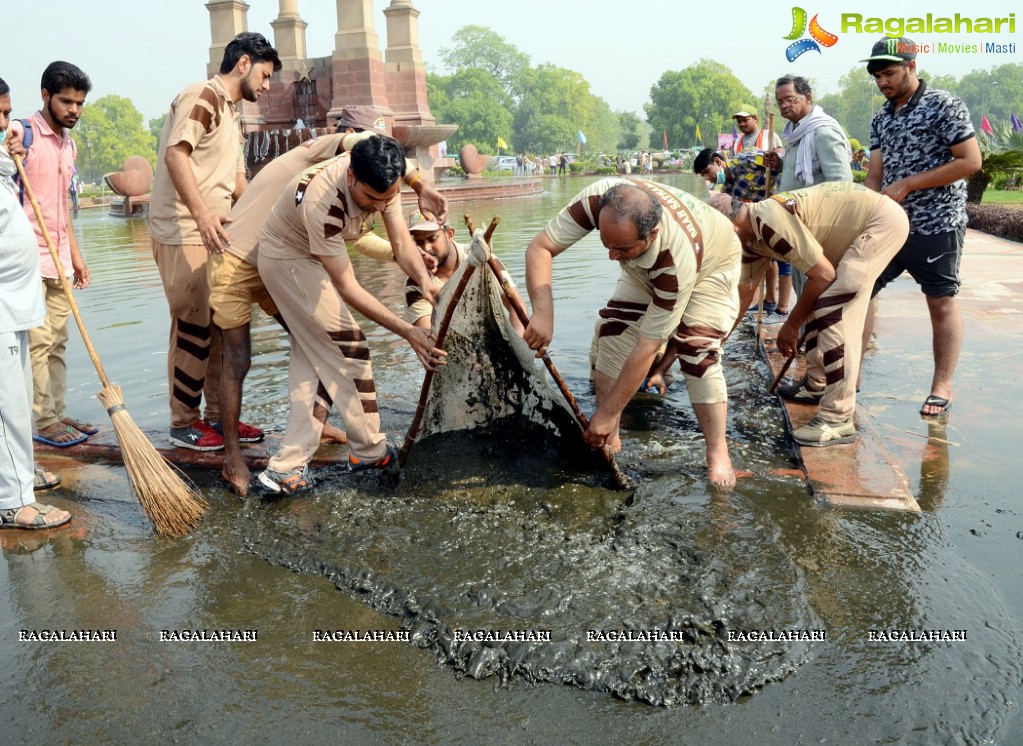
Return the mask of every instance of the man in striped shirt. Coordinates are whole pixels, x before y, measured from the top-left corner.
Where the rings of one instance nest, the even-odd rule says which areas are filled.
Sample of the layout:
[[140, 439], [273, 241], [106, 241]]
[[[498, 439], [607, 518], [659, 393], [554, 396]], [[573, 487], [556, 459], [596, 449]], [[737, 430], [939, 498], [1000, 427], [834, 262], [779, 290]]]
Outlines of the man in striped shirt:
[[663, 344], [673, 341], [693, 406], [705, 438], [708, 479], [712, 485], [730, 489], [736, 481], [726, 444], [727, 392], [721, 363], [722, 343], [738, 313], [737, 292], [741, 247], [728, 220], [707, 205], [682, 191], [649, 181], [611, 178], [598, 181], [583, 190], [533, 239], [526, 252], [527, 287], [534, 311], [523, 336], [530, 348], [544, 353], [553, 336], [552, 266], [554, 257], [596, 230], [610, 260], [619, 262], [622, 272], [612, 298], [601, 312], [593, 373], [598, 405], [584, 436], [592, 446], [620, 450], [619, 423], [623, 409], [641, 385]]

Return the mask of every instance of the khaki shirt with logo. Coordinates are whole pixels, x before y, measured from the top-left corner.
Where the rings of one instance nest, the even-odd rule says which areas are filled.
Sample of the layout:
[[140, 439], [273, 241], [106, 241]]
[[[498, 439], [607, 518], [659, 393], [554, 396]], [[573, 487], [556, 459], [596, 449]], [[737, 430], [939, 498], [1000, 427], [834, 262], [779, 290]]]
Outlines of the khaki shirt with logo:
[[[739, 259], [732, 224], [721, 213], [684, 191], [641, 179], [608, 178], [594, 183], [582, 191], [547, 224], [545, 233], [557, 247], [568, 248], [599, 227], [600, 198], [616, 184], [632, 184], [651, 189], [663, 206], [658, 234], [649, 247], [635, 259], [620, 262], [622, 272], [647, 290], [652, 299], [639, 328], [640, 334], [650, 339], [665, 340], [676, 331], [696, 283], [716, 273], [733, 269]], [[606, 259], [606, 250], [600, 246], [600, 258]]]
[[168, 245], [200, 245], [202, 240], [196, 224], [175, 188], [165, 163], [167, 148], [185, 142], [191, 147], [190, 164], [203, 199], [213, 216], [227, 217], [231, 210], [237, 175], [245, 171], [239, 113], [235, 104], [229, 97], [219, 75], [207, 81], [190, 86], [180, 93], [172, 103], [161, 137], [158, 160], [150, 202], [149, 213], [151, 235], [158, 242]]
[[884, 196], [857, 184], [846, 182], [827, 182], [807, 188], [779, 193], [761, 202], [746, 204], [756, 240], [743, 248], [741, 282], [749, 284], [760, 270], [761, 262], [771, 258], [792, 263], [799, 271], [808, 272], [823, 255], [836, 267], [862, 231]]
[[[357, 239], [361, 234], [363, 221], [367, 214], [354, 201], [347, 183], [351, 160], [350, 153], [346, 152], [310, 168], [292, 180], [276, 202], [264, 226], [259, 241], [259, 257], [279, 259], [296, 259], [320, 256], [339, 256], [348, 252], [344, 241]], [[387, 216], [392, 216], [397, 224], [403, 221], [399, 192], [384, 207], [385, 222]]]

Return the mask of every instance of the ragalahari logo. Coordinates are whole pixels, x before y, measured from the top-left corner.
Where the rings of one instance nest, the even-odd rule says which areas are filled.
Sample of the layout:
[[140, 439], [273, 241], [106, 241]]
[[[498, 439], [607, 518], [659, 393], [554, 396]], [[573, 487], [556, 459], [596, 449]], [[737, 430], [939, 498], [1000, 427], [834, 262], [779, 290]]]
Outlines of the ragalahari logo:
[[[831, 48], [838, 40], [838, 36], [827, 31], [821, 27], [818, 21], [819, 14], [815, 14], [808, 24], [806, 11], [799, 7], [792, 7], [792, 29], [788, 35], [782, 38], [789, 40], [797, 40], [786, 47], [785, 55], [790, 64], [803, 54], [811, 50], [821, 52], [820, 45]], [[805, 39], [801, 38], [808, 29], [811, 38]]]

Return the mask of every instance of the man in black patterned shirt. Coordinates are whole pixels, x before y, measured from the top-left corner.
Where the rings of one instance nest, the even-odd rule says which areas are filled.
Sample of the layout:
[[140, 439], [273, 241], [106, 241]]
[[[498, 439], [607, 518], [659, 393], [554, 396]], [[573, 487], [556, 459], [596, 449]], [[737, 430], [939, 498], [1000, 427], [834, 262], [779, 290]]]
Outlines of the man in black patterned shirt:
[[885, 37], [874, 44], [870, 57], [863, 60], [887, 102], [872, 120], [870, 141], [871, 155], [866, 186], [889, 196], [904, 207], [910, 220], [910, 238], [875, 283], [874, 294], [907, 270], [916, 281], [926, 296], [932, 326], [934, 370], [930, 391], [919, 413], [927, 418], [944, 415], [950, 407], [952, 380], [962, 343], [962, 321], [956, 297], [960, 285], [959, 268], [967, 219], [965, 209], [966, 177], [981, 168], [982, 159], [967, 109], [961, 100], [945, 91], [930, 88], [916, 76], [915, 43], [904, 37], [893, 39]]

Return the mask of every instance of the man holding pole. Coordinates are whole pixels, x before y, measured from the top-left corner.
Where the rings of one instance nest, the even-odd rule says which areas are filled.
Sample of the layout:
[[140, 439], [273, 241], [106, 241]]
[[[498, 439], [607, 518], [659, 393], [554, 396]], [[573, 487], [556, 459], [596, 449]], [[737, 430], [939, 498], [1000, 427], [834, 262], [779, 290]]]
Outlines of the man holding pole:
[[[12, 178], [17, 169], [6, 148], [0, 147], [0, 426], [0, 529], [49, 529], [68, 523], [72, 518], [68, 512], [35, 501], [34, 490], [57, 484], [59, 478], [40, 469], [35, 469], [32, 442], [32, 382], [29, 349], [29, 330], [43, 323], [46, 310], [39, 282], [39, 256], [32, 227], [20, 206]], [[7, 83], [0, 78], [0, 140], [5, 136], [11, 110], [10, 93]], [[24, 148], [13, 144], [12, 149], [20, 155]]]
[[611, 261], [619, 261], [622, 271], [614, 294], [600, 315], [594, 375], [598, 406], [584, 435], [591, 446], [620, 450], [619, 424], [621, 413], [641, 384], [665, 341], [674, 340], [691, 400], [705, 438], [708, 480], [714, 487], [734, 487], [735, 478], [726, 443], [727, 394], [721, 362], [721, 345], [738, 312], [736, 287], [741, 248], [729, 222], [708, 205], [679, 190], [648, 181], [612, 178], [598, 181], [581, 191], [532, 241], [526, 251], [527, 288], [534, 310], [523, 336], [530, 348], [544, 354], [555, 330], [551, 271], [555, 257], [596, 229]]
[[342, 416], [350, 445], [349, 470], [388, 469], [398, 456], [381, 432], [368, 343], [348, 306], [407, 340], [428, 370], [443, 363], [444, 352], [433, 346], [431, 332], [403, 321], [362, 288], [354, 273], [344, 240], [356, 238], [364, 215], [381, 211], [397, 264], [418, 285], [427, 303], [434, 300], [433, 284], [401, 214], [399, 187], [405, 168], [404, 150], [393, 138], [378, 136], [364, 139], [347, 152], [313, 167], [294, 178], [274, 206], [259, 239], [258, 271], [288, 327], [292, 342], [289, 366], [290, 411], [283, 443], [258, 479], [271, 491], [291, 493], [307, 490], [314, 484], [306, 469], [319, 444], [322, 422], [314, 416], [314, 399], [320, 386]]
[[807, 276], [805, 287], [777, 336], [778, 349], [790, 359], [796, 355], [800, 329], [805, 324], [807, 371], [803, 380], [782, 386], [777, 392], [785, 399], [820, 404], [815, 419], [791, 433], [794, 440], [803, 446], [829, 446], [852, 441], [857, 435], [855, 426], [856, 384], [862, 351], [862, 333], [874, 282], [905, 242], [909, 229], [908, 217], [895, 201], [859, 185], [840, 181], [777, 194], [764, 201], [740, 205], [734, 213], [734, 228], [743, 245], [742, 274], [739, 284], [740, 307], [750, 301], [770, 259], [790, 262]]

